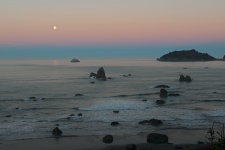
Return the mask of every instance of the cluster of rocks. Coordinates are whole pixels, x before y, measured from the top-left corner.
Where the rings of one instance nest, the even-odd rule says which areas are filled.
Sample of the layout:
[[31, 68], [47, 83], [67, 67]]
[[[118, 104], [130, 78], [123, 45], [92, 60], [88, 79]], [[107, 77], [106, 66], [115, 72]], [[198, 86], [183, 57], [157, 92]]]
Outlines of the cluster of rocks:
[[181, 75], [180, 76], [179, 81], [181, 82], [185, 81], [186, 82], [191, 82], [192, 80], [190, 76], [189, 75], [185, 76], [183, 74]]

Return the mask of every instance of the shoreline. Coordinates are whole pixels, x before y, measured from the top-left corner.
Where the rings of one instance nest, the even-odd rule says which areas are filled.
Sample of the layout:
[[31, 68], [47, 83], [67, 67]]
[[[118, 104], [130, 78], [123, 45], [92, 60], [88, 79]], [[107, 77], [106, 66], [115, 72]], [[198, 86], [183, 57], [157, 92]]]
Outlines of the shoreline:
[[96, 149], [94, 150], [103, 149], [124, 149], [126, 145], [130, 144], [134, 144], [144, 148], [147, 147], [152, 146], [156, 149], [162, 146], [169, 149], [174, 148], [174, 146], [180, 145], [184, 146], [187, 145], [191, 145], [195, 147], [199, 145], [206, 145], [204, 144], [198, 144], [199, 140], [200, 141], [205, 143], [206, 139], [205, 136], [208, 130], [198, 129], [169, 129], [165, 130], [160, 130], [156, 132], [151, 133], [158, 133], [167, 135], [169, 138], [168, 144], [151, 144], [147, 143], [147, 135], [150, 133], [140, 133], [136, 135], [126, 135], [122, 136], [114, 135], [113, 138], [114, 138], [113, 143], [109, 144], [103, 143], [102, 140], [103, 136], [71, 136], [65, 137], [67, 136], [56, 138], [54, 137], [38, 139], [32, 139], [14, 140], [8, 141], [0, 140], [0, 150], [13, 150], [15, 149], [20, 150], [40, 150], [38, 149], [45, 150], [52, 150], [50, 149], [59, 150], [63, 149], [70, 150], [87, 150]]

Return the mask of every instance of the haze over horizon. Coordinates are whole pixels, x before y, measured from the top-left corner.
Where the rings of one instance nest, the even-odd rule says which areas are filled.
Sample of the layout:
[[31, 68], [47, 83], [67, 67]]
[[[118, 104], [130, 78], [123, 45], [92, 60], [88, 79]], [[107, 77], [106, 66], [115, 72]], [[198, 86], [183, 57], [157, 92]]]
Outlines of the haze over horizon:
[[67, 0], [62, 1], [58, 0], [41, 0], [37, 1], [33, 0], [7, 1], [5, 0], [0, 2], [0, 17], [1, 21], [0, 30], [0, 59], [29, 58], [69, 58], [73, 57], [90, 58], [94, 57], [103, 58], [116, 58], [120, 57], [133, 58], [156, 58], [170, 51], [177, 50], [195, 49], [201, 52], [208, 53], [214, 57], [221, 58], [225, 55], [225, 8], [225, 1], [221, 0], [214, 1], [208, 0], [189, 1], [171, 0], [170, 1], [156, 0], [151, 1], [147, 0], [136, 1], [134, 0], [112, 0], [96, 0], [92, 1], [84, 0], [81, 1]]

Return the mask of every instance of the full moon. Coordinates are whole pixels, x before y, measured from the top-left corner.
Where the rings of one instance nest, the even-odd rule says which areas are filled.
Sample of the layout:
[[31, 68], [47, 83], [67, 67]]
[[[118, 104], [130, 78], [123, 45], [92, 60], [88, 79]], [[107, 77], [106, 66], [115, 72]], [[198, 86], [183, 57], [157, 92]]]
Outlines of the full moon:
[[53, 29], [56, 30], [57, 28], [57, 26], [53, 26]]

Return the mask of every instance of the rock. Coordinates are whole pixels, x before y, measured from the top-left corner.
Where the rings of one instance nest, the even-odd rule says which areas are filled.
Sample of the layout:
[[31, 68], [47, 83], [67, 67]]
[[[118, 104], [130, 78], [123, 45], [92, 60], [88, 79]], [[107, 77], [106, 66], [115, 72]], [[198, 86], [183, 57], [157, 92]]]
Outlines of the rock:
[[213, 61], [217, 60], [217, 59], [213, 57], [206, 53], [201, 53], [197, 51], [194, 49], [190, 50], [186, 50], [178, 51], [174, 51], [164, 55], [156, 60], [161, 61], [178, 62], [184, 62], [201, 61]]
[[180, 82], [185, 81], [185, 79], [184, 75], [180, 75], [179, 81], [182, 81]]
[[223, 57], [223, 61], [225, 61], [225, 54]]
[[156, 103], [157, 104], [165, 104], [165, 101], [161, 100], [157, 100]]
[[109, 125], [116, 126], [120, 124], [117, 122], [111, 122], [111, 124]]
[[57, 136], [61, 136], [63, 132], [57, 127], [55, 127], [52, 132], [53, 135]]
[[19, 110], [18, 106], [17, 108], [14, 109]]
[[83, 94], [75, 94], [75, 96], [83, 96]]
[[13, 115], [5, 115], [7, 116], [4, 116], [8, 118], [12, 116]]
[[145, 102], [148, 100], [146, 99], [141, 100], [144, 102]]
[[78, 116], [81, 117], [82, 115], [82, 113], [79, 113]]
[[180, 94], [176, 93], [172, 93], [168, 94], [168, 96], [180, 96]]
[[160, 91], [160, 97], [167, 97], [168, 92], [166, 91], [168, 90], [162, 89]]
[[186, 83], [187, 82], [191, 82], [192, 81], [191, 77], [187, 75], [185, 78]]
[[92, 81], [89, 83], [93, 84], [96, 82]]
[[94, 78], [100, 79], [101, 80], [106, 81], [106, 77], [105, 72], [103, 67], [100, 67], [98, 71], [97, 70], [97, 74], [96, 74], [92, 72], [90, 73], [89, 77]]
[[137, 146], [134, 144], [130, 144], [126, 146], [126, 150], [137, 150]]
[[92, 72], [91, 72], [89, 76], [91, 78], [96, 78], [97, 74]]
[[183, 69], [187, 69], [185, 66]]
[[111, 135], [105, 135], [107, 136], [103, 137], [102, 141], [105, 143], [109, 144], [113, 142], [113, 136]]
[[70, 117], [65, 118], [68, 120], [69, 120], [72, 118]]
[[130, 74], [126, 75], [123, 75], [123, 77], [130, 77], [132, 75]]
[[42, 97], [44, 98], [40, 98], [40, 100], [45, 100], [47, 98]]
[[70, 116], [74, 116], [74, 114], [70, 114]]
[[153, 87], [155, 88], [170, 88], [170, 86], [166, 85], [159, 85], [157, 86]]
[[155, 133], [150, 133], [152, 134], [148, 134], [147, 137], [147, 143], [158, 144], [167, 144], [168, 142], [168, 136], [166, 135]]
[[152, 120], [144, 120], [139, 122], [139, 124], [148, 125], [156, 126], [160, 126], [163, 122], [160, 120], [154, 119], [150, 119]]
[[118, 114], [120, 112], [118, 111], [113, 111], [113, 113]]
[[69, 62], [80, 62], [78, 59], [74, 58]]
[[112, 79], [112, 77], [108, 77], [107, 79]]

